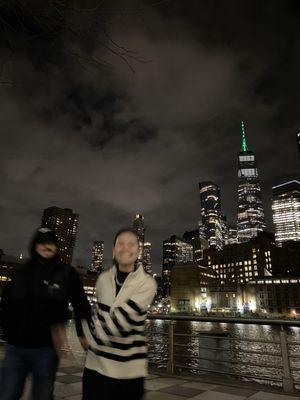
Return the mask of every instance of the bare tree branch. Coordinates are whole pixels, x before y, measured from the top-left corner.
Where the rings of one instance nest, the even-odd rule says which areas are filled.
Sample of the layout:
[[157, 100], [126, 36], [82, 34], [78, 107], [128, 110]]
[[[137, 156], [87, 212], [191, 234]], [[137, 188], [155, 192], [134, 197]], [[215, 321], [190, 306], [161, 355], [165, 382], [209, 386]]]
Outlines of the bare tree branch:
[[[29, 53], [40, 52], [41, 46], [45, 47], [45, 54], [53, 54], [53, 38], [59, 39], [60, 35], [66, 34], [66, 40], [59, 42], [58, 52], [69, 54], [82, 66], [89, 65], [99, 68], [112, 66], [103, 58], [92, 54], [98, 46], [124, 62], [131, 72], [136, 72], [131, 62], [148, 64], [152, 60], [143, 58], [137, 51], [128, 48], [114, 39], [107, 29], [110, 23], [117, 18], [117, 23], [127, 20], [127, 12], [134, 12], [138, 15], [144, 11], [145, 5], [142, 0], [133, 6], [123, 7], [121, 3], [114, 5], [114, 0], [90, 0], [85, 7], [81, 7], [82, 0], [45, 0], [41, 2], [34, 0], [2, 0], [0, 7], [0, 31], [5, 39], [4, 48], [22, 52], [31, 51]], [[12, 84], [14, 80], [3, 77], [5, 66], [1, 66], [0, 73], [1, 84]], [[154, 7], [171, 0], [162, 0], [151, 3]], [[39, 61], [43, 59], [36, 57]], [[49, 52], [46, 51], [48, 45]]]

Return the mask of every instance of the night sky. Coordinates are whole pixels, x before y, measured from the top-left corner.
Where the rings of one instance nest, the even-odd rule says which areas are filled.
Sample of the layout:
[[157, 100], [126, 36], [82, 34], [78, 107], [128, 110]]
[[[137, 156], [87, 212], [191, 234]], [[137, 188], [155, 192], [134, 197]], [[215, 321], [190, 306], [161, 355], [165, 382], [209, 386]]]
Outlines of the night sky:
[[0, 68], [1, 161], [0, 246], [6, 254], [15, 255], [26, 252], [28, 242], [34, 229], [40, 225], [43, 209], [52, 205], [71, 208], [80, 215], [78, 235], [73, 264], [89, 264], [92, 240], [105, 240], [105, 265], [110, 265], [112, 240], [115, 232], [121, 227], [131, 225], [135, 212], [145, 215], [146, 240], [151, 240], [154, 271], [160, 271], [162, 256], [162, 241], [172, 234], [182, 235], [184, 231], [195, 229], [200, 219], [199, 181], [212, 180], [221, 187], [222, 211], [231, 223], [235, 223], [237, 204], [237, 156], [241, 146], [240, 120], [245, 120], [248, 145], [257, 157], [268, 227], [271, 231], [271, 186], [299, 176], [299, 160], [296, 144], [296, 133], [300, 128], [299, 114], [300, 96], [300, 1], [215, 0], [175, 1], [31, 1], [6, 1], [0, 8], [1, 59]]

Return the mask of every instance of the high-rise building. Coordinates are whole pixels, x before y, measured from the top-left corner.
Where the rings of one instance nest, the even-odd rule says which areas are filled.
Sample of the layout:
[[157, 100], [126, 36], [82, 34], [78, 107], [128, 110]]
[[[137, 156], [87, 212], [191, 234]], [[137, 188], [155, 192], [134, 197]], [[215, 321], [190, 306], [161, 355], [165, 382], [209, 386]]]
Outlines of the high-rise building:
[[221, 219], [221, 206], [220, 191], [219, 187], [215, 183], [208, 181], [204, 182], [200, 182], [199, 185], [200, 192], [201, 210], [202, 222], [204, 226], [204, 230], [207, 241], [210, 248], [222, 249], [223, 245], [223, 241]]
[[74, 213], [71, 209], [65, 208], [65, 209], [57, 207], [50, 207], [44, 210], [42, 220], [42, 226], [50, 229], [54, 231], [57, 236], [59, 240], [59, 252], [61, 260], [66, 263], [71, 264], [72, 260], [73, 252], [75, 244], [77, 231], [79, 215]]
[[292, 240], [296, 241], [300, 240], [300, 181], [294, 180], [272, 187], [273, 197], [272, 204], [273, 220], [275, 227], [275, 239], [277, 245], [281, 245], [283, 242]]
[[204, 250], [201, 246], [200, 234], [199, 233], [199, 227], [198, 229], [191, 231], [186, 231], [183, 236], [183, 238], [186, 242], [191, 244], [193, 247], [193, 262], [199, 265], [201, 264], [202, 255]]
[[298, 132], [296, 136], [298, 148], [299, 156], [300, 158], [300, 132]]
[[140, 214], [136, 214], [133, 223], [133, 229], [137, 232], [139, 240], [139, 252], [138, 263], [139, 265], [143, 265], [143, 258], [144, 250], [143, 250], [145, 238], [145, 237], [144, 216]]
[[93, 242], [92, 253], [92, 260], [91, 265], [89, 269], [92, 272], [96, 272], [99, 274], [102, 272], [103, 268], [103, 262], [104, 246], [104, 242], [102, 241], [95, 241]]
[[144, 269], [148, 274], [152, 275], [153, 272], [152, 271], [151, 252], [151, 243], [149, 242], [144, 242], [143, 251], [143, 265]]
[[225, 215], [221, 215], [221, 222], [222, 240], [222, 248], [228, 241], [228, 230], [227, 217]]
[[155, 279], [157, 286], [157, 290], [155, 298], [155, 300], [160, 301], [162, 300], [163, 296], [163, 291], [162, 276], [158, 274], [154, 273], [153, 276], [154, 280]]
[[136, 214], [133, 223], [133, 227], [136, 231], [138, 234], [139, 240], [142, 242], [144, 242], [145, 238], [145, 233], [144, 220], [144, 216], [140, 214]]
[[231, 244], [236, 244], [238, 243], [237, 230], [235, 227], [229, 226], [228, 225], [228, 230], [227, 239], [225, 243], [226, 245]]
[[177, 237], [176, 235], [172, 235], [171, 237], [163, 242], [163, 268], [162, 272], [163, 286], [163, 291], [165, 296], [168, 296], [170, 293], [170, 287], [171, 271], [174, 265], [181, 263], [182, 264], [187, 264], [193, 262], [193, 246], [181, 238]]
[[261, 191], [256, 161], [254, 153], [248, 149], [246, 140], [244, 123], [242, 121], [242, 148], [238, 157], [238, 215], [237, 219], [238, 241], [240, 243], [248, 241], [253, 237], [256, 237], [259, 231], [264, 231], [266, 227], [263, 206], [262, 202]]
[[200, 220], [198, 224], [199, 230], [199, 234], [201, 246], [201, 254], [200, 258], [202, 261], [203, 257], [203, 251], [208, 248], [209, 248], [208, 242], [206, 238], [204, 225], [203, 224]]

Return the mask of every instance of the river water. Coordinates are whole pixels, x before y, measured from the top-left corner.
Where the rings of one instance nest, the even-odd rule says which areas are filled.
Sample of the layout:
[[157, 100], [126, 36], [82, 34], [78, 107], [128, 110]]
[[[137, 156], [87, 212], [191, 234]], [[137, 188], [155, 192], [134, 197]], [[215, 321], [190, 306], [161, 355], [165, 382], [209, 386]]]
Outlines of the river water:
[[[279, 386], [282, 383], [260, 378], [265, 377], [270, 377], [281, 380], [282, 376], [282, 369], [281, 348], [279, 343], [280, 339], [280, 327], [267, 325], [218, 323], [189, 321], [174, 321], [174, 351], [175, 371], [179, 372], [183, 371], [198, 374], [204, 369], [231, 374], [238, 374], [242, 373], [253, 377], [241, 379]], [[154, 363], [159, 368], [164, 369], [168, 360], [168, 328], [171, 321], [159, 320], [151, 320], [146, 323], [149, 340], [150, 362]], [[300, 368], [300, 328], [286, 327], [285, 329], [287, 336], [289, 353], [294, 356], [299, 356], [299, 359], [291, 359], [291, 368]], [[228, 336], [214, 338], [210, 337], [204, 338], [203, 331], [217, 330], [228, 331]], [[269, 341], [271, 343], [244, 342], [245, 338], [249, 339]], [[292, 373], [295, 380], [300, 381], [300, 370]], [[260, 351], [271, 353], [267, 355], [245, 353], [245, 351], [262, 352]]]
[[[203, 373], [202, 369], [207, 369], [211, 371], [219, 371], [225, 374], [242, 373], [248, 375], [248, 378], [240, 378], [244, 380], [253, 381], [269, 385], [281, 386], [281, 382], [261, 378], [266, 376], [281, 380], [282, 376], [282, 369], [281, 348], [279, 342], [280, 327], [267, 325], [218, 323], [189, 321], [174, 321], [174, 351], [175, 371], [197, 375]], [[168, 360], [168, 330], [170, 321], [160, 320], [147, 320], [147, 333], [149, 345], [149, 364], [160, 370], [165, 370]], [[299, 358], [291, 359], [291, 368], [300, 368], [300, 328], [285, 327], [288, 343], [289, 353], [294, 356], [299, 356]], [[79, 344], [73, 323], [69, 321], [68, 330], [68, 336], [75, 356], [79, 362], [83, 362], [85, 356]], [[230, 336], [213, 338], [205, 338], [198, 332], [217, 330], [227, 330]], [[262, 351], [271, 353], [267, 355], [248, 354], [244, 351]], [[245, 338], [249, 339], [269, 341], [271, 343], [243, 342]], [[300, 371], [292, 372], [294, 379], [300, 382]], [[300, 389], [300, 385], [296, 385], [297, 389]], [[217, 348], [217, 351], [211, 350]], [[211, 359], [211, 361], [202, 359]], [[258, 364], [254, 366], [250, 364]]]

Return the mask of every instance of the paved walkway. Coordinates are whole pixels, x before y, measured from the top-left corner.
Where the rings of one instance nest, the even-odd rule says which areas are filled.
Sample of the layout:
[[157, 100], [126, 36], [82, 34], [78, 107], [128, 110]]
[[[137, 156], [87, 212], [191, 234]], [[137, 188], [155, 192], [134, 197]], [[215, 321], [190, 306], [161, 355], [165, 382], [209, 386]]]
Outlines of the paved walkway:
[[[270, 391], [255, 389], [246, 385], [228, 385], [217, 383], [212, 383], [202, 382], [198, 379], [190, 377], [150, 375], [146, 380], [146, 392], [144, 400], [183, 400], [187, 399], [200, 400], [243, 400], [247, 399], [254, 400], [300, 400], [300, 394], [296, 395], [289, 395], [283, 394], [278, 391]], [[76, 364], [64, 361], [58, 371], [55, 387], [55, 400], [81, 400], [81, 390], [82, 368], [77, 362]], [[21, 400], [30, 400], [30, 381], [27, 386], [26, 393]], [[99, 400], [101, 400], [101, 394], [99, 394]]]
[[[220, 377], [220, 381], [212, 383], [205, 382], [195, 377], [171, 376], [152, 374], [146, 380], [145, 386], [146, 392], [143, 400], [182, 400], [186, 399], [201, 400], [243, 400], [247, 399], [256, 400], [300, 400], [300, 393], [293, 395], [284, 394], [278, 390], [274, 390], [259, 386], [244, 384], [227, 383], [221, 382], [222, 377]], [[76, 358], [72, 360], [63, 360], [58, 371], [55, 387], [55, 400], [81, 400], [81, 393], [82, 389], [81, 384], [84, 360], [84, 356], [78, 352]], [[30, 400], [30, 380], [26, 388], [25, 393], [21, 400]], [[0, 361], [2, 357], [2, 353], [3, 348], [0, 348]], [[101, 394], [99, 394], [99, 400], [101, 400]]]
[[[182, 400], [186, 399], [201, 400], [242, 400], [246, 399], [257, 400], [291, 400], [300, 399], [300, 397], [280, 394], [275, 392], [269, 392], [244, 388], [241, 386], [231, 386], [201, 382], [190, 378], [185, 379], [180, 377], [164, 377], [156, 375], [150, 375], [146, 381], [146, 391], [145, 400]], [[66, 400], [81, 400], [81, 378], [82, 372], [79, 367], [61, 367], [58, 375], [55, 392], [57, 400], [65, 399]], [[98, 398], [101, 400], [101, 393]]]

